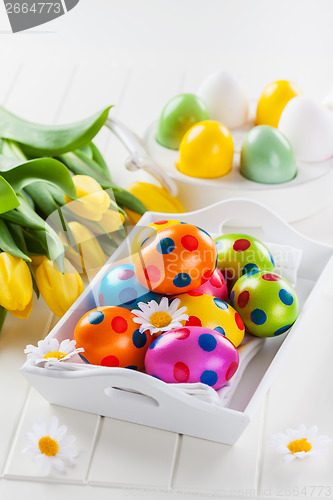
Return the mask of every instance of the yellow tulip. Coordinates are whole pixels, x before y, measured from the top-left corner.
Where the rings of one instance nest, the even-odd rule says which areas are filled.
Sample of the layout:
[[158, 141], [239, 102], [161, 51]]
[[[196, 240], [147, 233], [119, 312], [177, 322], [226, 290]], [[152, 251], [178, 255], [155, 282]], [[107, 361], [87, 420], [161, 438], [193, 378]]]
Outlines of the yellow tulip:
[[[176, 198], [170, 195], [166, 189], [149, 183], [141, 182], [137, 182], [130, 184], [127, 188], [127, 190], [139, 199], [143, 203], [147, 210], [152, 211], [166, 213], [181, 213], [185, 212], [184, 208]], [[132, 223], [136, 224], [141, 216], [129, 209], [125, 209], [127, 215]]]
[[107, 210], [103, 215], [102, 219], [98, 222], [104, 229], [107, 233], [110, 233], [116, 231], [121, 228], [123, 224], [125, 219], [124, 215], [120, 212], [112, 210]]
[[83, 175], [77, 175], [73, 177], [73, 182], [76, 190], [77, 196], [80, 199], [74, 201], [65, 195], [64, 196], [65, 203], [68, 204], [68, 208], [74, 213], [89, 220], [99, 221], [102, 219], [103, 215], [110, 206], [111, 200], [108, 194], [103, 189], [96, 180], [89, 176]]
[[28, 265], [23, 260], [5, 252], [0, 252], [0, 305], [15, 315], [24, 315], [21, 317], [28, 317], [32, 308], [33, 286], [32, 279]]
[[41, 294], [48, 306], [55, 315], [61, 318], [84, 290], [82, 279], [70, 262], [65, 258], [65, 273], [61, 273], [58, 269], [58, 265], [46, 258], [37, 268], [35, 274], [36, 283]]
[[14, 316], [21, 319], [27, 319], [30, 315], [32, 311], [33, 305], [33, 298], [31, 298], [31, 300], [26, 307], [22, 310], [12, 310], [8, 309], [8, 312], [12, 314]]
[[44, 255], [42, 256], [31, 256], [30, 254], [31, 264], [34, 268], [35, 267], [39, 266], [46, 257]]
[[107, 260], [101, 247], [97, 239], [89, 229], [80, 223], [74, 221], [67, 223], [75, 240], [75, 242], [78, 248], [78, 253], [71, 247], [67, 250], [69, 251], [68, 256], [76, 265], [81, 267], [84, 272], [85, 272], [89, 269], [101, 268]]

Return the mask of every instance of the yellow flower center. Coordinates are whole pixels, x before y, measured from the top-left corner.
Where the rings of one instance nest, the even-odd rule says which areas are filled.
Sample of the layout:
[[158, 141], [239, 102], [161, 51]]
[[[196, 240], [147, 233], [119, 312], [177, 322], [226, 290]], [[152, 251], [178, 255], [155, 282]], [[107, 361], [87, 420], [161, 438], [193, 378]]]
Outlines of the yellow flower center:
[[155, 312], [150, 318], [150, 322], [153, 326], [157, 328], [161, 328], [167, 326], [171, 323], [172, 319], [171, 315], [169, 313], [162, 311], [158, 311], [160, 312]]
[[52, 439], [48, 436], [46, 436], [41, 438], [38, 442], [38, 446], [42, 454], [43, 454], [50, 457], [53, 456], [57, 455], [59, 448], [58, 442], [56, 440]]
[[311, 444], [308, 442], [306, 438], [302, 438], [302, 439], [295, 440], [289, 443], [287, 447], [291, 452], [293, 454], [300, 452], [309, 452], [312, 448]]
[[53, 358], [55, 358], [59, 360], [63, 359], [67, 354], [68, 353], [65, 353], [57, 351], [55, 351], [47, 353], [42, 357], [46, 359]]

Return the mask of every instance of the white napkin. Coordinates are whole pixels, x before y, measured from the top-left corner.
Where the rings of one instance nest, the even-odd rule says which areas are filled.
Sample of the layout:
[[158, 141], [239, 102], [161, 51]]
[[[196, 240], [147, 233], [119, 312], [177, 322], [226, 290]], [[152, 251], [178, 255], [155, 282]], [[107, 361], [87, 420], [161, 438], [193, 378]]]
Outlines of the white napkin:
[[273, 257], [275, 265], [275, 271], [290, 282], [292, 286], [296, 286], [297, 276], [297, 272], [301, 261], [302, 255], [302, 250], [291, 246], [265, 242], [265, 244], [270, 251]]

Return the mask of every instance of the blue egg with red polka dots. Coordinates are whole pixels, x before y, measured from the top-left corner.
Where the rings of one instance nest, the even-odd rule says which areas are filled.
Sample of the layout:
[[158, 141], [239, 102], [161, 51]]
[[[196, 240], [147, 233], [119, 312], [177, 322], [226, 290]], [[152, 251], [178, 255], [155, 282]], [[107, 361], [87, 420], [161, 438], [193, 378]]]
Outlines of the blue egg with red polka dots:
[[137, 308], [139, 302], [146, 302], [153, 300], [160, 302], [162, 295], [153, 292], [144, 287], [136, 278], [134, 270], [134, 265], [128, 264], [123, 264], [112, 269], [102, 278], [98, 292], [97, 303], [98, 306], [119, 306], [124, 307], [130, 310]]
[[275, 337], [288, 331], [295, 321], [298, 314], [298, 301], [296, 293], [291, 284], [281, 276], [272, 271], [262, 271], [256, 270], [255, 274], [250, 271], [237, 280], [232, 289], [231, 295], [233, 299], [233, 306], [237, 311], [241, 317], [248, 332], [259, 337]]

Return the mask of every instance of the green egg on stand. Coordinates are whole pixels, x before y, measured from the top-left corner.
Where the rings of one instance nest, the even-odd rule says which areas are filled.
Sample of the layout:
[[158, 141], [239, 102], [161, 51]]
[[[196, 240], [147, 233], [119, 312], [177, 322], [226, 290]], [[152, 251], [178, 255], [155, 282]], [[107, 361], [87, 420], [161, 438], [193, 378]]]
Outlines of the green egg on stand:
[[273, 127], [266, 125], [260, 125], [252, 129], [247, 135], [243, 143], [241, 153], [241, 172], [243, 176], [252, 181], [267, 184], [277, 184], [291, 181], [297, 174], [297, 169], [294, 151], [289, 141], [280, 131]]
[[297, 318], [299, 308], [297, 296], [291, 284], [285, 279], [277, 274], [264, 271], [255, 271], [245, 275], [238, 279], [233, 288], [230, 295], [230, 302], [234, 308], [240, 315], [245, 325], [247, 331], [258, 337], [272, 337], [280, 335], [284, 333], [290, 328]]
[[272, 255], [265, 244], [255, 237], [240, 233], [229, 233], [216, 238], [215, 242], [218, 252], [218, 257], [217, 266], [225, 277], [229, 290], [241, 276], [247, 273], [261, 270], [274, 271], [274, 263]]
[[207, 120], [210, 118], [209, 112], [206, 103], [199, 97], [190, 93], [184, 93], [174, 97], [167, 103], [163, 109], [159, 119], [155, 138], [159, 144], [169, 149], [178, 150], [181, 140], [188, 129], [200, 121]]

